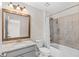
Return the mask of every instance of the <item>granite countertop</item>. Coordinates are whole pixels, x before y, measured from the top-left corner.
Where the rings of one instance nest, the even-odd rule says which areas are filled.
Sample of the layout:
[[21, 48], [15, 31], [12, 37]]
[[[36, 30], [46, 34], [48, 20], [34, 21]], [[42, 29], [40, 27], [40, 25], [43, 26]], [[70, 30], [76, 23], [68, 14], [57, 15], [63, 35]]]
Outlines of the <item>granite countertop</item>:
[[2, 52], [6, 52], [18, 49], [25, 47], [28, 47], [36, 44], [32, 41], [30, 40], [28, 41], [16, 42], [4, 44], [2, 46]]

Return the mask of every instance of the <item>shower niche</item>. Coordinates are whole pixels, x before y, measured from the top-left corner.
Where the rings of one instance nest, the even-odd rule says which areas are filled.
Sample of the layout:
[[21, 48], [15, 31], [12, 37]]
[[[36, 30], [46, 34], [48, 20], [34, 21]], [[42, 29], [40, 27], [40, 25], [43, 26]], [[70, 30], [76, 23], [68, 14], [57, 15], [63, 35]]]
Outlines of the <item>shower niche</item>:
[[2, 9], [2, 37], [3, 39], [1, 40], [5, 41], [10, 40], [21, 39], [30, 38], [30, 15], [24, 14], [19, 13], [19, 14], [16, 12], [11, 12], [11, 11], [6, 9]]

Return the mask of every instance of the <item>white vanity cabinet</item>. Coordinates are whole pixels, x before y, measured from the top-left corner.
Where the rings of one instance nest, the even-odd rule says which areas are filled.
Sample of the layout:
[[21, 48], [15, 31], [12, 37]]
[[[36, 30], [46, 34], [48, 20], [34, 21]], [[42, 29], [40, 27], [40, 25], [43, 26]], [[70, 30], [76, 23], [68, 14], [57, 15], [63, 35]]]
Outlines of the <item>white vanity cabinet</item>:
[[3, 51], [2, 56], [5, 57], [36, 57], [37, 55], [36, 54], [37, 50], [37, 46], [35, 42], [34, 44], [34, 42], [29, 40], [29, 41], [16, 42], [14, 43], [3, 44], [3, 48], [2, 49]]
[[3, 56], [6, 57], [36, 57], [36, 45], [32, 45], [32, 46], [25, 47], [11, 51], [3, 52]]

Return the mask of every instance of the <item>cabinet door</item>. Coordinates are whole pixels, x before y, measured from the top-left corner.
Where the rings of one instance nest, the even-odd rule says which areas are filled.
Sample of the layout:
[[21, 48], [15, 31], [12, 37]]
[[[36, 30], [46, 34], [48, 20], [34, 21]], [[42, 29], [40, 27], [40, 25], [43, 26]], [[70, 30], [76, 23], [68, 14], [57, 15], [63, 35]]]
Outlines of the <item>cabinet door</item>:
[[31, 51], [31, 52], [23, 54], [22, 56], [25, 57], [36, 57], [36, 52], [35, 51]]
[[27, 47], [19, 49], [16, 50], [11, 52], [7, 52], [7, 56], [9, 57], [13, 57], [21, 55], [31, 51], [35, 50], [35, 46], [30, 46], [32, 47]]

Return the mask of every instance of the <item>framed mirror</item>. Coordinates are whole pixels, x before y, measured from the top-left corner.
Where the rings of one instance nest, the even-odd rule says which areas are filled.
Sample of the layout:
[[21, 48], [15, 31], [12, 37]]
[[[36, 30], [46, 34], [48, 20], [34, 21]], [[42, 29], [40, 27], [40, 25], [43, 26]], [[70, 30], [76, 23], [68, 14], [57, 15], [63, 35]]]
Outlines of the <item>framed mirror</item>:
[[8, 11], [10, 10], [3, 9], [2, 12], [2, 35], [3, 41], [8, 40], [22, 39], [26, 38], [30, 38], [30, 15], [25, 15], [19, 14], [12, 12]]

